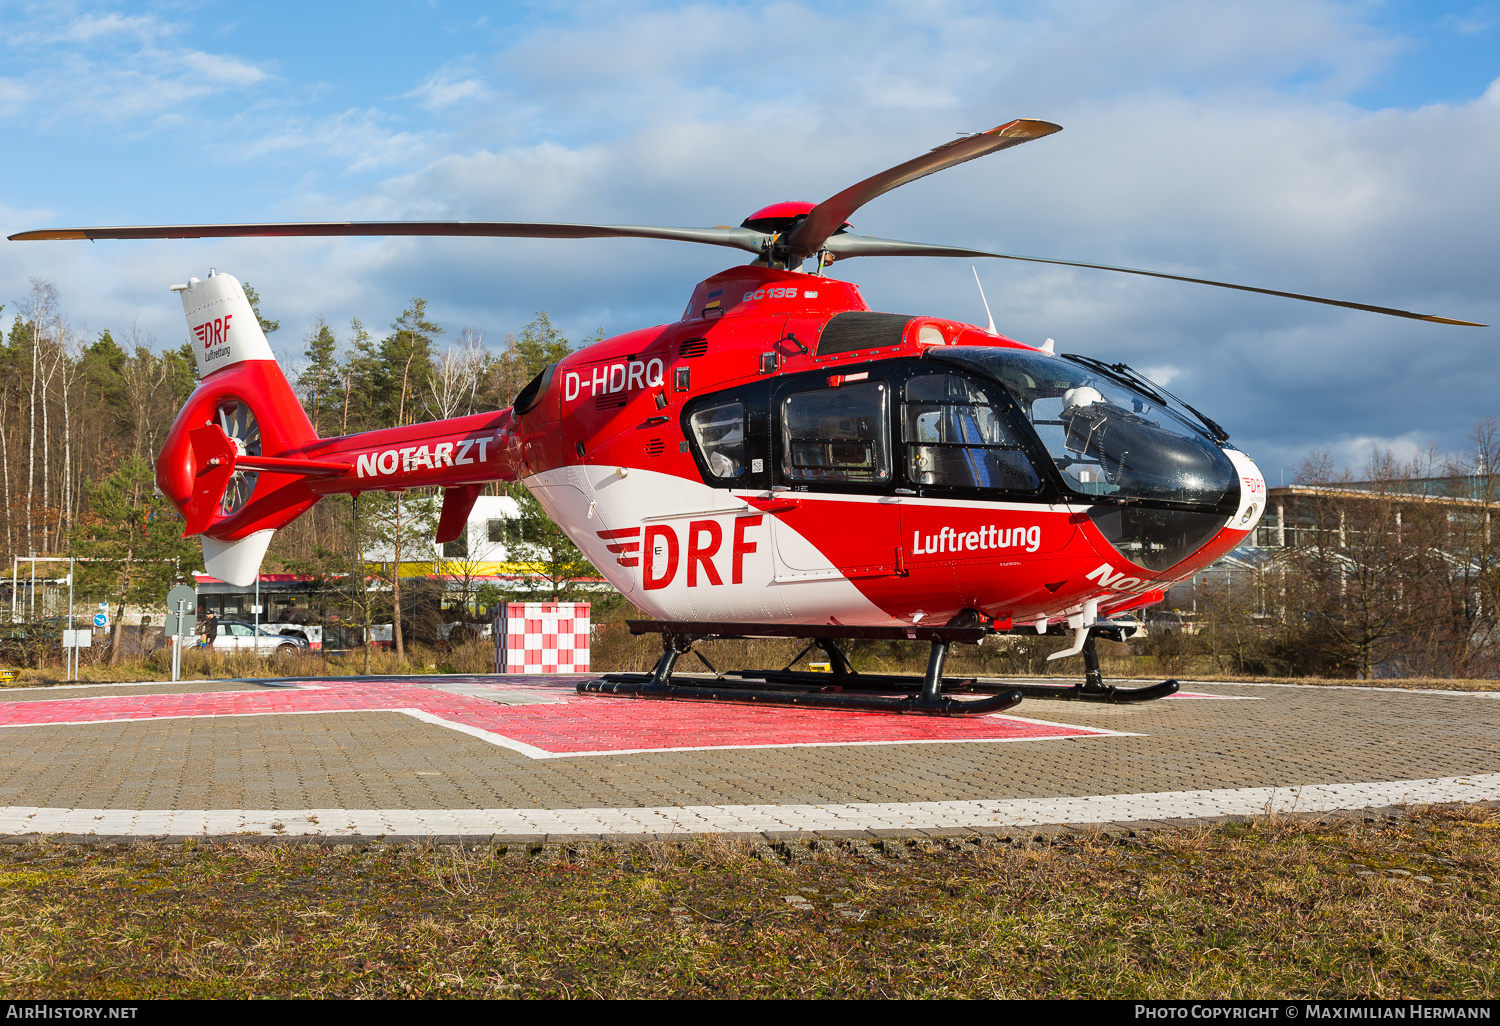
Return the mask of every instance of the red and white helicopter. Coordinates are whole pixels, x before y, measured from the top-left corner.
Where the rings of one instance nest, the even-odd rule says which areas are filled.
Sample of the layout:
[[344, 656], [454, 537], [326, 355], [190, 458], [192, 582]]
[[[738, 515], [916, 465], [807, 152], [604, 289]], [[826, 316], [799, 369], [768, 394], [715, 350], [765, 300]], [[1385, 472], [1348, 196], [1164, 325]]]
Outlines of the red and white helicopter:
[[[208, 573], [237, 584], [253, 581], [273, 534], [326, 495], [436, 487], [445, 490], [437, 541], [456, 539], [485, 484], [520, 479], [614, 587], [654, 618], [631, 627], [664, 634], [664, 655], [653, 674], [607, 674], [579, 690], [627, 695], [953, 714], [999, 711], [1029, 697], [1141, 702], [1176, 692], [1176, 681], [1125, 690], [1102, 683], [1093, 639], [1129, 631], [1109, 617], [1161, 600], [1165, 588], [1216, 560], [1253, 530], [1264, 509], [1265, 478], [1217, 424], [1126, 367], [1040, 349], [949, 318], [871, 312], [855, 284], [823, 276], [828, 263], [858, 256], [996, 257], [1142, 274], [1455, 325], [1473, 322], [1147, 271], [857, 236], [846, 219], [868, 201], [927, 174], [1061, 130], [1046, 121], [1019, 120], [947, 143], [817, 203], [780, 203], [754, 213], [738, 229], [480, 222], [387, 222], [91, 228], [21, 232], [11, 240], [386, 235], [666, 239], [739, 248], [755, 256], [696, 285], [680, 320], [602, 340], [547, 368], [502, 411], [333, 438], [318, 438], [265, 339], [238, 280], [224, 273], [178, 285], [203, 379], [172, 426], [159, 461], [158, 485], [202, 540]], [[947, 649], [997, 632], [1070, 633], [1086, 672], [1078, 686], [993, 684], [943, 677]], [[783, 670], [673, 679], [676, 661], [704, 637], [803, 637], [828, 652], [834, 676]], [[920, 679], [857, 673], [836, 644], [851, 637], [930, 641], [929, 669]]]

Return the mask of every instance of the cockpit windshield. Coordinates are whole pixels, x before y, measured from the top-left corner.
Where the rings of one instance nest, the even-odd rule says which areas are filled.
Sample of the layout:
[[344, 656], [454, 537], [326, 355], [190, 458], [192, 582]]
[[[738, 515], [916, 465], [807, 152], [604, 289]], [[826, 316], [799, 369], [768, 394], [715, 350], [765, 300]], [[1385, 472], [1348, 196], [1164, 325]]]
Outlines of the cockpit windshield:
[[1153, 500], [1213, 507], [1232, 506], [1238, 501], [1238, 480], [1232, 464], [1204, 429], [1163, 401], [1086, 366], [1035, 352], [984, 347], [945, 347], [928, 350], [927, 358], [971, 368], [1002, 384], [1029, 420], [1070, 491], [1105, 500]]

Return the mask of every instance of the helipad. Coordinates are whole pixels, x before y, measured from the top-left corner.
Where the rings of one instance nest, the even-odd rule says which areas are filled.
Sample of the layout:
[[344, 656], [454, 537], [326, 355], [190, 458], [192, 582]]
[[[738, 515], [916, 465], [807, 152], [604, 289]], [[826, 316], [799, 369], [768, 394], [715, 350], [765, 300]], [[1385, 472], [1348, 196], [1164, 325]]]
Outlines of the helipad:
[[1044, 824], [1091, 824], [1242, 815], [1278, 809], [1312, 811], [1500, 799], [1500, 694], [1202, 683], [1180, 696], [1135, 708], [1026, 701], [1010, 715], [941, 718], [633, 700], [575, 694], [576, 677], [413, 676], [60, 687], [0, 690], [0, 835], [151, 837], [278, 835], [489, 839], [716, 833], [749, 834], [1001, 831]]

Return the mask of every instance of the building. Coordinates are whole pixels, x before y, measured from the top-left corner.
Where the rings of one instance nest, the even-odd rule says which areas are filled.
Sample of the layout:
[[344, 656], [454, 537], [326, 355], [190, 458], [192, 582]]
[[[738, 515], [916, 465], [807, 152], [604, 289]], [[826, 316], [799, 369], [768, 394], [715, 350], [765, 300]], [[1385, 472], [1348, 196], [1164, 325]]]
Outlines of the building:
[[1289, 571], [1288, 551], [1326, 545], [1330, 564], [1352, 571], [1361, 560], [1391, 558], [1396, 545], [1420, 546], [1456, 578], [1477, 578], [1486, 564], [1491, 543], [1490, 523], [1500, 512], [1500, 477], [1481, 474], [1397, 480], [1343, 482], [1328, 486], [1297, 485], [1269, 488], [1264, 517], [1242, 544], [1190, 579], [1168, 590], [1166, 601], [1145, 613], [1150, 618], [1189, 621], [1198, 613], [1198, 589], [1205, 586], [1223, 588], [1242, 585], [1254, 593], [1253, 615], [1266, 617], [1280, 615], [1281, 575]]

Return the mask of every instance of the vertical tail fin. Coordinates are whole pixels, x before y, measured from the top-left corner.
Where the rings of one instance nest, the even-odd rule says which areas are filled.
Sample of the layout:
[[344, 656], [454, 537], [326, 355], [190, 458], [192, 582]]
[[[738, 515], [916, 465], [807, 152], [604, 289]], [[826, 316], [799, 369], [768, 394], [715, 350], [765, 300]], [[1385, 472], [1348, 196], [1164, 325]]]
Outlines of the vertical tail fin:
[[180, 293], [189, 329], [196, 341], [195, 351], [200, 379], [243, 361], [275, 359], [256, 315], [240, 282], [234, 276], [211, 270], [207, 279], [190, 278], [188, 284], [172, 286], [172, 291]]

